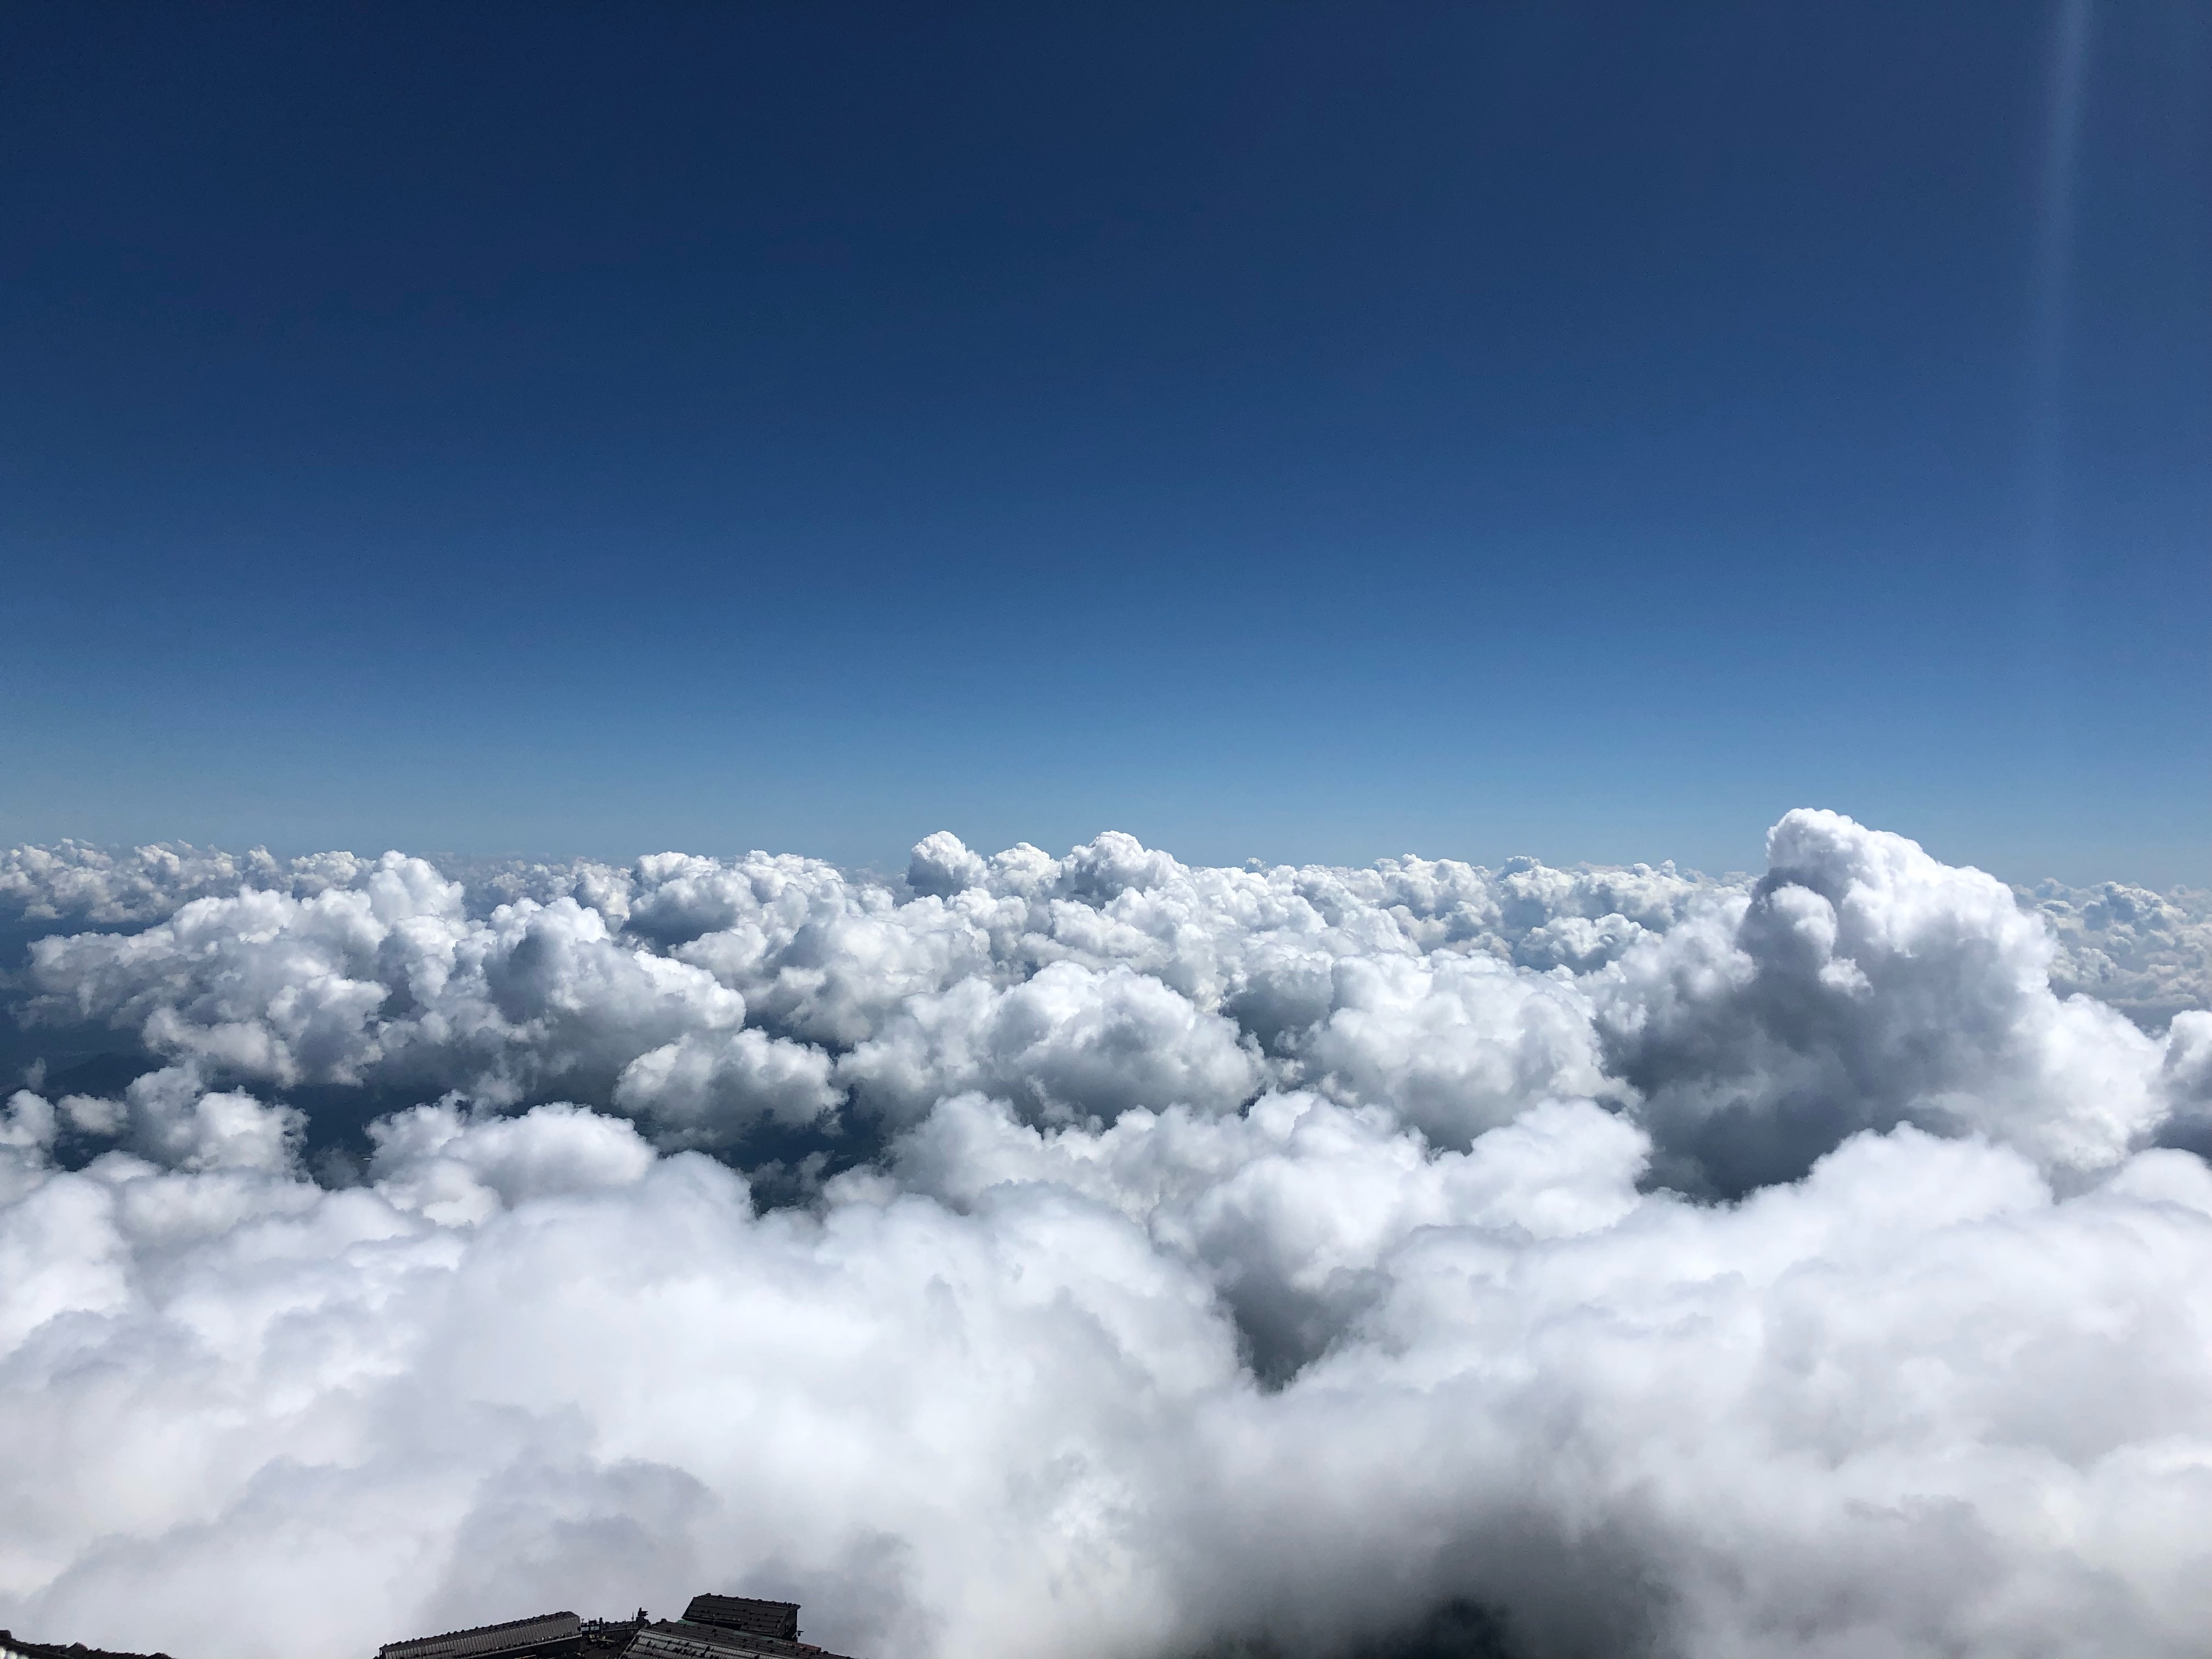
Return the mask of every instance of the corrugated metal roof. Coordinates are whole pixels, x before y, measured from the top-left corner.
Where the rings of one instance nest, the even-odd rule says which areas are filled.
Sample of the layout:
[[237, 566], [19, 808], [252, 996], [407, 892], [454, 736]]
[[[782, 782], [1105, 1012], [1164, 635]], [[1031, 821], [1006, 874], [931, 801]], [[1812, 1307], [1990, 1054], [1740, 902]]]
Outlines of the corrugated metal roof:
[[684, 1615], [684, 1622], [706, 1624], [786, 1640], [798, 1639], [798, 1604], [738, 1596], [702, 1593], [693, 1597]]
[[564, 1612], [386, 1644], [379, 1650], [379, 1659], [466, 1659], [581, 1637], [581, 1620], [574, 1612]]
[[[743, 1636], [707, 1626], [675, 1627], [666, 1623], [641, 1630], [625, 1650], [624, 1659], [725, 1659], [755, 1654], [758, 1651], [745, 1646]], [[763, 1659], [773, 1659], [773, 1656], [763, 1656]]]
[[844, 1659], [816, 1646], [688, 1621], [661, 1621], [641, 1629], [625, 1652], [624, 1659]]

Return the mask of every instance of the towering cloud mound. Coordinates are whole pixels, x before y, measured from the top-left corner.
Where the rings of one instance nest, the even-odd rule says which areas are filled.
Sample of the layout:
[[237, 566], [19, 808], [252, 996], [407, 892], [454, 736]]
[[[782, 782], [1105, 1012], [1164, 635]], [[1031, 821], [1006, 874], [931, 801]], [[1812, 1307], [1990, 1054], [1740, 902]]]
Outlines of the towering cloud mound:
[[1770, 836], [1770, 872], [1752, 893], [1626, 955], [1602, 980], [1601, 1021], [1613, 1065], [1640, 1091], [1672, 1172], [1739, 1190], [1795, 1175], [1851, 1132], [1910, 1121], [1948, 1133], [1976, 1132], [2012, 1142], [2055, 1170], [2106, 1168], [2143, 1139], [2172, 1105], [2158, 1087], [2159, 1045], [2110, 1008], [2081, 995], [2059, 999], [2048, 983], [2053, 951], [2046, 928], [1989, 876], [1942, 866], [1907, 840], [1869, 831], [1833, 813], [1793, 812]]
[[0, 864], [0, 900], [33, 939], [8, 996], [25, 1082], [0, 1112], [0, 1625], [181, 1654], [330, 1655], [546, 1605], [657, 1606], [710, 1579], [822, 1607], [828, 1646], [892, 1659], [1036, 1651], [1133, 1659], [1261, 1643], [1294, 1658], [1499, 1641], [1520, 1655], [2194, 1655], [2212, 1603], [2212, 1036], [2194, 896], [2011, 890], [1832, 813], [1796, 812], [1775, 827], [1762, 879], [1392, 860], [1369, 869], [1197, 869], [1115, 834], [1060, 857], [928, 837], [898, 883], [787, 856], [441, 869], [417, 859], [20, 848]]

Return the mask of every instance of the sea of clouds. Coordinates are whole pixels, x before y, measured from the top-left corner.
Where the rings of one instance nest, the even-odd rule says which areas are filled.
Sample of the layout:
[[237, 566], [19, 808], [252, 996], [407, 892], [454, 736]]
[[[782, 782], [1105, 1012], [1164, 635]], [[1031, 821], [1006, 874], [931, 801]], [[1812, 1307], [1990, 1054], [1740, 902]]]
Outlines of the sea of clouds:
[[1194, 868], [1115, 833], [1056, 858], [1026, 844], [987, 857], [939, 833], [893, 878], [783, 855], [522, 866], [58, 846], [0, 855], [9, 1097], [0, 1115], [0, 1623], [27, 1635], [220, 1659], [360, 1659], [382, 1640], [556, 1607], [668, 1612], [702, 1588], [799, 1598], [812, 1639], [878, 1659], [1167, 1659], [1195, 1654], [1742, 1656], [2202, 1656], [2212, 1613], [2212, 907], [2203, 892], [2011, 888], [1830, 812], [1796, 811], [1772, 829], [1764, 877], [1391, 860], [1370, 868]]

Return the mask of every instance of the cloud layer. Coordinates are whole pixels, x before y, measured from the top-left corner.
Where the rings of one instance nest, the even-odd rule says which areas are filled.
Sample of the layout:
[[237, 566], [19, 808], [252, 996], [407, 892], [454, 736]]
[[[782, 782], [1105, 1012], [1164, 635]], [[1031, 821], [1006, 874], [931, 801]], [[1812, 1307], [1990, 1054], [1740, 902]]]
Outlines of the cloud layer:
[[1294, 1656], [1382, 1651], [1436, 1636], [1437, 1609], [1480, 1606], [1481, 1628], [1522, 1655], [2184, 1655], [2212, 1622], [2212, 1066], [2201, 896], [2010, 889], [1832, 813], [1796, 811], [1775, 826], [1762, 878], [1390, 860], [1370, 869], [1197, 869], [1112, 833], [1061, 857], [927, 838], [899, 881], [787, 856], [442, 869], [416, 859], [19, 848], [0, 861], [0, 896], [34, 939], [9, 997], [26, 1082], [0, 1115], [0, 1624], [114, 1646], [310, 1656], [551, 1605], [660, 1607], [706, 1586], [799, 1595], [817, 1640], [890, 1659], [955, 1652], [1164, 1656], [1258, 1642]]

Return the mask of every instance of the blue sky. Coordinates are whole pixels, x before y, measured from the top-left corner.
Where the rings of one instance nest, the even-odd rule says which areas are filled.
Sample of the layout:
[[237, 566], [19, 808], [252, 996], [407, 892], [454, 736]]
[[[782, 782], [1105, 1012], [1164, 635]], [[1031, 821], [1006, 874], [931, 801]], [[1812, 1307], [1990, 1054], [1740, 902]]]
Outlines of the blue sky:
[[564, 854], [769, 848], [884, 863], [938, 827], [988, 847], [1127, 829], [1192, 860], [1364, 860], [1395, 852], [1757, 866], [1763, 828], [1792, 805], [1832, 805], [2014, 878], [2212, 879], [2212, 27], [2189, 3], [1948, 7], [10, 7], [0, 29], [0, 836]]

